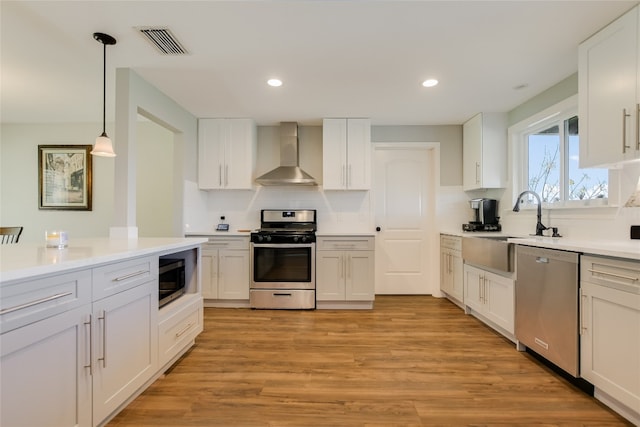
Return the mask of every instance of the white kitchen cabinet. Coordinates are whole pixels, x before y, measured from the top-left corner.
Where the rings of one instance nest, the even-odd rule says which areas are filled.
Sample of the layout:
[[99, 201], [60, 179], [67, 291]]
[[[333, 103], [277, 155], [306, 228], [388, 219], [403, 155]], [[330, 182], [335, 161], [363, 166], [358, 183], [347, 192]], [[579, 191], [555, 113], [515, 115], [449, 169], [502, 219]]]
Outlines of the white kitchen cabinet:
[[579, 160], [581, 168], [611, 165], [640, 157], [640, 31], [639, 20], [640, 8], [636, 7], [579, 45], [579, 81], [580, 153]]
[[107, 417], [149, 380], [155, 373], [158, 367], [157, 335], [158, 331], [157, 314], [158, 303], [157, 288], [158, 284], [156, 279], [93, 303], [93, 317], [94, 321], [93, 338], [93, 420], [96, 425]]
[[440, 254], [440, 287], [442, 292], [450, 299], [458, 305], [462, 305], [464, 298], [463, 271], [463, 261], [461, 253], [462, 238], [458, 236], [446, 235], [441, 235]]
[[581, 376], [594, 385], [596, 397], [637, 425], [640, 421], [640, 263], [617, 259], [584, 255], [581, 259]]
[[225, 237], [211, 237], [208, 243], [203, 244], [202, 257], [202, 295], [205, 300], [235, 300], [248, 302], [249, 298], [250, 266], [249, 237], [241, 236], [227, 236]]
[[[319, 237], [317, 242], [316, 261], [316, 298], [318, 308], [323, 308], [323, 302], [343, 303], [341, 302], [352, 303], [354, 308], [358, 306], [365, 308], [372, 307], [375, 289], [374, 274], [374, 237], [369, 237], [341, 236], [337, 237]], [[329, 303], [326, 307], [333, 307]]]
[[35, 426], [48, 427], [90, 426], [92, 422], [91, 398], [92, 382], [89, 365], [90, 357], [90, 303], [82, 306], [8, 332], [0, 336], [0, 356], [1, 364], [0, 387], [0, 425], [10, 427], [30, 427]]
[[323, 120], [323, 189], [328, 190], [369, 190], [371, 186], [371, 129], [370, 119], [357, 119], [332, 118]]
[[200, 189], [252, 189], [253, 185], [257, 148], [257, 132], [255, 122], [250, 119], [200, 119], [198, 123], [198, 180]]
[[506, 277], [465, 264], [464, 269], [464, 302], [468, 312], [477, 315], [490, 326], [510, 339], [514, 340], [515, 298], [515, 284], [512, 278]]
[[197, 335], [203, 331], [203, 307], [201, 295], [192, 293], [183, 296], [179, 299], [180, 305], [179, 309], [173, 310], [159, 322], [159, 365], [163, 366], [172, 360], [195, 339]]
[[463, 187], [464, 191], [489, 188], [505, 188], [507, 172], [507, 115], [503, 113], [480, 113], [463, 124]]

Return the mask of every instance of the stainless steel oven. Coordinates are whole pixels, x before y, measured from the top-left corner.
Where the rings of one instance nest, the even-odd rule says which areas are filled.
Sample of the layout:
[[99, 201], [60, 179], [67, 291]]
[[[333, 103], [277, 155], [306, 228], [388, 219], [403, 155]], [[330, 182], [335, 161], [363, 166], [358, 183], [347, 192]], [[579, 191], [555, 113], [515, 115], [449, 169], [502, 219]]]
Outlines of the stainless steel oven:
[[250, 302], [251, 308], [274, 309], [315, 309], [316, 246], [315, 231], [315, 210], [262, 210], [261, 215], [261, 229], [251, 234], [251, 250], [250, 257], [251, 271]]

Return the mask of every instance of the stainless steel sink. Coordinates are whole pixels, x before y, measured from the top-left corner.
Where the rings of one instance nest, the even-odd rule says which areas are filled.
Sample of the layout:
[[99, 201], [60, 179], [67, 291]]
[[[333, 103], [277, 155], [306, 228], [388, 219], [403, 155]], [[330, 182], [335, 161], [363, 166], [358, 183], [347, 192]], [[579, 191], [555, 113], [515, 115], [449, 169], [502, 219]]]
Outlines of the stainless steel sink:
[[498, 235], [500, 236], [484, 235], [479, 236], [464, 236], [462, 242], [462, 256], [465, 263], [505, 272], [514, 272], [515, 256], [514, 244], [506, 241], [512, 236]]

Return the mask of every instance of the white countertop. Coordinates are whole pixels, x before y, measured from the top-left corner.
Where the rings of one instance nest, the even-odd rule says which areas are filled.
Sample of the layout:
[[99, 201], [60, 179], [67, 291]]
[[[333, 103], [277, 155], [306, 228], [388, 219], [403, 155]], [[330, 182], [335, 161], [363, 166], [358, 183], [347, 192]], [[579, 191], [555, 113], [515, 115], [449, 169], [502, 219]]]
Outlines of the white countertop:
[[463, 237], [504, 236], [509, 237], [508, 242], [516, 244], [583, 253], [588, 254], [616, 257], [636, 260], [640, 260], [640, 240], [608, 240], [560, 238], [532, 236], [531, 235], [523, 236], [516, 235], [502, 231], [500, 232], [470, 232], [443, 230], [441, 234]]
[[84, 239], [70, 239], [67, 249], [45, 248], [45, 243], [34, 243], [24, 242], [8, 245], [0, 245], [0, 283], [24, 279], [40, 275], [61, 273], [67, 270], [90, 267], [101, 264], [120, 261], [129, 258], [167, 251], [179, 251], [205, 243], [208, 239], [200, 238], [147, 238], [127, 239], [88, 238]]
[[248, 237], [253, 230], [244, 229], [242, 230], [216, 231], [199, 231], [201, 232], [193, 231], [185, 232], [185, 236], [190, 237], [196, 237], [200, 236], [209, 237], [214, 236], [214, 237], [237, 236], [244, 236]]
[[507, 242], [524, 245], [553, 249], [578, 252], [582, 253], [640, 260], [640, 240], [582, 240], [566, 238], [559, 238], [530, 236], [521, 238], [510, 238]]

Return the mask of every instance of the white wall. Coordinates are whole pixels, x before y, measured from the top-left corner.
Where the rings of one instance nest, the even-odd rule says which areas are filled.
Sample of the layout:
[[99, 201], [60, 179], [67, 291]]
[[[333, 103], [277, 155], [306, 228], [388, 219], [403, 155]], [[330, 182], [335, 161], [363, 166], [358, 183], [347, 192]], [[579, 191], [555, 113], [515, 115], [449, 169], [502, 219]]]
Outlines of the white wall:
[[[1, 124], [0, 157], [0, 225], [5, 226], [24, 226], [24, 230], [20, 241], [44, 241], [44, 230], [56, 228], [69, 231], [69, 238], [108, 236], [113, 214], [113, 195], [114, 167], [113, 160], [108, 158], [92, 157], [93, 172], [92, 211], [59, 211], [38, 209], [38, 145], [91, 145], [102, 131], [102, 123], [31, 124]], [[111, 134], [114, 130], [107, 124], [107, 133]]]

